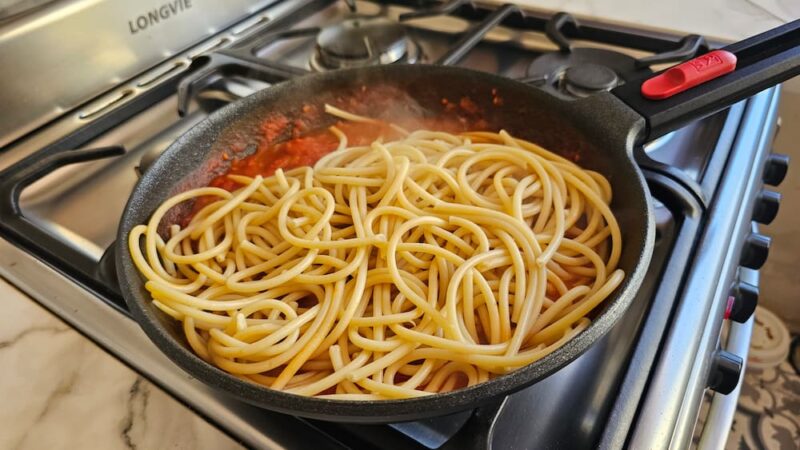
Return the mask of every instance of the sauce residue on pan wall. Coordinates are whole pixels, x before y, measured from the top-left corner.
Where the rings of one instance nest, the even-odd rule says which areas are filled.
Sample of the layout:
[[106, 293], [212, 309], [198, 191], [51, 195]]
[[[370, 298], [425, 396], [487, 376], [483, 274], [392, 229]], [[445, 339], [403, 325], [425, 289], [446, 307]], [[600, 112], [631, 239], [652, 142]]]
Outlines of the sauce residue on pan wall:
[[[328, 129], [322, 129], [272, 145], [263, 146], [247, 157], [233, 161], [228, 172], [213, 179], [209, 185], [229, 190], [237, 189], [240, 185], [226, 176], [229, 174], [244, 175], [252, 177], [257, 175], [270, 176], [279, 168], [286, 170], [298, 167], [312, 165], [326, 154], [336, 149], [339, 144], [338, 138]], [[400, 136], [386, 124], [340, 122], [334, 125], [346, 135], [350, 146], [368, 145], [381, 137], [385, 140], [391, 140]]]
[[[378, 86], [367, 89], [363, 87], [350, 95], [337, 97], [332, 103], [336, 107], [352, 113], [382, 120], [382, 124], [339, 121], [333, 124], [347, 136], [349, 146], [367, 145], [380, 138], [386, 141], [402, 137], [388, 125], [394, 123], [408, 130], [429, 129], [454, 133], [487, 129], [488, 125], [482, 116], [479, 106], [469, 97], [454, 99], [441, 98], [442, 111], [430, 117], [425, 117], [427, 112], [411, 99], [407, 99], [408, 94], [392, 86]], [[231, 190], [240, 186], [228, 178], [227, 174], [271, 176], [277, 168], [288, 169], [313, 164], [326, 154], [337, 148], [339, 139], [328, 129], [329, 125], [321, 126], [327, 117], [321, 105], [309, 105], [302, 106], [302, 113], [298, 118], [290, 119], [280, 114], [272, 114], [262, 121], [259, 127], [260, 136], [255, 137], [258, 144], [249, 156], [241, 157], [241, 152], [246, 150], [246, 145], [238, 146], [223, 154], [223, 159], [233, 159], [229, 170], [211, 181], [210, 186]], [[492, 91], [492, 104], [497, 105], [499, 101], [496, 91]]]
[[[339, 139], [328, 129], [333, 124], [348, 137], [348, 146], [368, 145], [381, 137], [385, 141], [401, 138], [398, 132], [389, 126], [390, 122], [400, 126], [409, 131], [426, 129], [456, 133], [467, 131], [485, 130], [489, 128], [480, 107], [468, 96], [452, 99], [442, 98], [439, 110], [434, 114], [418, 105], [407, 93], [394, 86], [361, 87], [361, 89], [330, 99], [330, 103], [338, 108], [352, 113], [385, 121], [380, 124], [343, 121], [333, 122], [321, 104], [306, 104], [301, 109], [302, 113], [293, 118], [280, 113], [271, 113], [259, 123], [255, 136], [249, 136], [249, 144], [242, 142], [233, 144], [222, 153], [222, 159], [231, 163], [226, 172], [212, 179], [208, 185], [231, 191], [239, 188], [240, 184], [230, 179], [227, 175], [270, 176], [279, 168], [286, 170], [316, 163], [320, 158], [338, 147]], [[185, 226], [195, 214], [214, 199], [206, 197], [196, 200], [189, 214], [180, 221]], [[491, 103], [494, 107], [502, 104], [502, 100], [493, 89]]]

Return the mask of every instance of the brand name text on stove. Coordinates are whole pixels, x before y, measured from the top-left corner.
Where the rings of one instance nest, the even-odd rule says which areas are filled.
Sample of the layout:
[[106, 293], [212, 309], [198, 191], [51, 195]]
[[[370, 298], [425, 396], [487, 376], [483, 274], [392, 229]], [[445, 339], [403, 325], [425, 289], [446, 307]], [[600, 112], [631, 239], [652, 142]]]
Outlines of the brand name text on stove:
[[134, 19], [128, 21], [129, 30], [131, 34], [135, 34], [157, 24], [191, 8], [192, 6], [191, 0], [173, 0], [138, 16]]

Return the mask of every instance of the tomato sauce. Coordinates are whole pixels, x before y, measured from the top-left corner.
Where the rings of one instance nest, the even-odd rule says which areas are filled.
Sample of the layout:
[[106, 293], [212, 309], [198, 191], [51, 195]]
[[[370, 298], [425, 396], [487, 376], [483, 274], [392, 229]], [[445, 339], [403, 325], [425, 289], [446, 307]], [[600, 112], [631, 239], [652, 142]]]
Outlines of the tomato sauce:
[[[279, 168], [286, 170], [298, 167], [313, 165], [323, 156], [336, 149], [340, 143], [338, 137], [327, 128], [272, 145], [266, 145], [247, 157], [233, 161], [228, 172], [213, 179], [209, 185], [214, 187], [218, 187], [231, 191], [241, 186], [227, 176], [230, 174], [253, 177], [259, 175], [266, 177], [272, 175]], [[348, 146], [367, 145], [381, 137], [387, 140], [399, 138], [398, 134], [387, 124], [340, 122], [334, 125], [348, 137]]]
[[[278, 168], [286, 170], [298, 167], [314, 165], [318, 160], [338, 147], [340, 139], [327, 128], [319, 128], [322, 119], [326, 114], [320, 105], [305, 105], [299, 118], [292, 119], [277, 113], [269, 116], [256, 126], [249, 145], [243, 143], [251, 138], [232, 144], [222, 156], [222, 161], [231, 161], [228, 171], [212, 179], [208, 185], [232, 191], [242, 186], [227, 175], [261, 176], [266, 177], [273, 175]], [[469, 98], [441, 99], [442, 112], [433, 117], [421, 118], [419, 110], [413, 107], [413, 100], [406, 101], [402, 100], [406, 94], [388, 86], [378, 86], [370, 89], [363, 88], [355, 93], [335, 99], [334, 104], [347, 111], [357, 114], [371, 116], [376, 113], [393, 117], [393, 122], [409, 131], [425, 129], [458, 133], [466, 131], [488, 129], [479, 106]], [[398, 139], [402, 136], [386, 122], [376, 123], [365, 123], [340, 121], [334, 125], [347, 136], [348, 146], [367, 145], [382, 137], [386, 141]], [[196, 199], [190, 212], [181, 222], [184, 227], [197, 212], [213, 200], [210, 196]], [[501, 100], [492, 92], [494, 105]]]

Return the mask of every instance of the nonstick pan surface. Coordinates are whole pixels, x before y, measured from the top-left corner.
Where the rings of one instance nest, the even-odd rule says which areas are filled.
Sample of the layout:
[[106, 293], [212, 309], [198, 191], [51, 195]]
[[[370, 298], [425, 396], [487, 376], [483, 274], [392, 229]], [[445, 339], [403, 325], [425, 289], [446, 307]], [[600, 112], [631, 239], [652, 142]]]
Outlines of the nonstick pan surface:
[[[800, 71], [798, 49], [800, 24], [796, 22], [726, 48], [740, 61], [734, 72], [720, 74], [658, 100], [643, 98], [640, 92], [645, 80], [630, 82], [614, 90], [567, 102], [530, 86], [498, 76], [455, 67], [397, 65], [337, 71], [300, 77], [271, 87], [216, 111], [173, 143], [144, 174], [133, 191], [121, 221], [116, 247], [118, 280], [132, 314], [155, 344], [191, 376], [254, 405], [288, 414], [336, 421], [384, 423], [438, 416], [473, 407], [499, 396], [509, 394], [539, 381], [568, 364], [604, 335], [626, 311], [642, 280], [652, 253], [654, 236], [653, 212], [644, 180], [632, 157], [634, 145], [661, 135], [687, 122], [714, 112], [764, 88], [787, 79]], [[449, 114], [444, 104], [465, 98], [474, 104], [479, 117], [469, 117], [486, 130], [506, 129], [511, 134], [537, 143], [607, 177], [613, 187], [612, 209], [622, 230], [623, 246], [619, 267], [627, 273], [623, 284], [593, 313], [590, 327], [543, 359], [508, 374], [465, 389], [413, 399], [366, 402], [323, 399], [293, 395], [243, 381], [201, 360], [188, 347], [178, 322], [157, 310], [144, 287], [144, 280], [133, 265], [126, 240], [132, 227], [146, 222], [157, 206], [174, 194], [207, 184], [212, 178], [225, 172], [231, 161], [222, 156], [233, 148], [248, 149], [263, 134], [262, 123], [275, 118], [304, 121], [307, 126], [327, 127], [335, 120], [324, 115], [309, 117], [307, 111], [329, 103], [357, 113], [390, 120], [406, 113], [431, 118]], [[699, 74], [717, 62], [710, 54], [698, 64], [685, 63], [658, 81], [672, 92], [686, 75]], [[348, 100], [372, 92], [391, 92], [390, 108], [385, 101], [354, 103]], [[177, 222], [186, 211], [175, 210], [171, 219]]]
[[[491, 398], [518, 390], [547, 376], [565, 365], [583, 352], [612, 326], [627, 308], [639, 285], [652, 252], [654, 223], [645, 183], [631, 156], [631, 130], [642, 121], [630, 111], [624, 114], [626, 120], [600, 125], [595, 116], [611, 110], [628, 111], [624, 104], [610, 96], [589, 99], [594, 111], [555, 98], [535, 88], [493, 75], [448, 67], [420, 66], [388, 66], [375, 68], [333, 72], [303, 77], [274, 86], [218, 110], [173, 143], [143, 175], [132, 193], [122, 219], [118, 237], [118, 274], [123, 294], [134, 316], [157, 346], [188, 373], [208, 384], [261, 407], [301, 416], [352, 422], [391, 422], [444, 414], [472, 407]], [[358, 113], [381, 117], [409, 113], [434, 117], [447, 115], [442, 99], [457, 101], [465, 97], [475, 104], [486, 129], [503, 129], [578, 161], [582, 166], [603, 173], [611, 182], [614, 195], [612, 207], [623, 233], [623, 249], [619, 267], [626, 272], [625, 282], [601, 305], [588, 329], [542, 360], [514, 372], [467, 389], [415, 399], [368, 402], [329, 400], [299, 396], [269, 389], [237, 378], [203, 361], [188, 348], [179, 323], [153, 306], [142, 277], [132, 263], [127, 243], [127, 235], [133, 227], [146, 221], [159, 204], [176, 193], [205, 185], [215, 176], [225, 171], [229, 163], [221, 156], [233, 147], [246, 148], [259, 133], [260, 125], [279, 115], [290, 120], [307, 120], [308, 106], [329, 103], [347, 108], [349, 99], [360, 96], [363, 88], [390, 93], [403, 108], [388, 111], [381, 102], [379, 111], [367, 103], [358, 103]], [[315, 119], [320, 127], [329, 125], [333, 120], [323, 115]], [[179, 211], [172, 215], [176, 221], [183, 212]]]

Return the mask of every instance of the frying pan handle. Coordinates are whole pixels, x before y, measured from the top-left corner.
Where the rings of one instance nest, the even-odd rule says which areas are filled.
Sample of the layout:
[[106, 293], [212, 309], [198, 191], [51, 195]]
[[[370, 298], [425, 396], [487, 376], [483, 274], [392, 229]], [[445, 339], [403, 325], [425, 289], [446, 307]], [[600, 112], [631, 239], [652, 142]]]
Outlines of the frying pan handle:
[[627, 83], [614, 89], [612, 93], [624, 102], [646, 120], [647, 126], [639, 137], [638, 142], [646, 142], [673, 131], [690, 122], [715, 113], [759, 92], [800, 74], [800, 19], [779, 27], [677, 65], [651, 76]]

